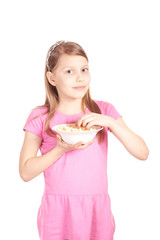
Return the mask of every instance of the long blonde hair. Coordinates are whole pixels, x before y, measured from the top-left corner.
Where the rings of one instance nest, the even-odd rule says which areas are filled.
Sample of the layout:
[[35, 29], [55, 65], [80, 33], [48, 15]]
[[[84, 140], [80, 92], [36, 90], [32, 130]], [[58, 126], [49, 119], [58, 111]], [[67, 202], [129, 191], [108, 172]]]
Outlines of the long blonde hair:
[[[47, 72], [49, 71], [53, 71], [57, 65], [59, 59], [62, 54], [75, 55], [79, 55], [85, 57], [88, 62], [88, 58], [83, 48], [78, 44], [74, 42], [69, 42], [59, 41], [52, 45], [48, 51], [46, 59], [45, 68], [44, 78], [45, 80], [45, 88], [46, 94], [45, 101], [44, 105], [38, 107], [43, 108], [47, 109], [46, 110], [44, 114], [48, 114], [46, 119], [45, 126], [45, 130], [47, 134], [53, 137], [57, 134], [54, 133], [50, 127], [50, 122], [54, 115], [56, 107], [59, 102], [59, 98], [58, 93], [56, 87], [50, 84], [47, 77]], [[87, 92], [85, 95], [82, 99], [81, 103], [81, 107], [84, 113], [85, 113], [85, 106], [92, 112], [99, 113], [100, 115], [101, 111], [99, 107], [96, 103], [96, 102], [91, 99], [90, 90], [89, 88]], [[103, 140], [104, 134], [104, 129], [97, 133], [98, 143], [99, 143]], [[55, 48], [53, 46], [57, 45]], [[53, 47], [55, 49], [52, 51]]]

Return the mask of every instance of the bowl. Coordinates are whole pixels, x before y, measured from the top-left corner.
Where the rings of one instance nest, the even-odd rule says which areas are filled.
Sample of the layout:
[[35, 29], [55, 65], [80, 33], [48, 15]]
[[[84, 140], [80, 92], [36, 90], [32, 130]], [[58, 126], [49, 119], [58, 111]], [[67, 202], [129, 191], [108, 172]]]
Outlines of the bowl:
[[83, 142], [81, 143], [84, 144], [90, 141], [95, 137], [97, 133], [103, 129], [103, 127], [97, 126], [96, 125], [90, 128], [91, 129], [85, 129], [87, 128], [83, 127], [78, 128], [75, 123], [71, 123], [67, 124], [60, 124], [53, 127], [52, 126], [52, 130], [56, 131], [59, 135], [60, 134], [64, 142], [68, 143], [69, 144], [75, 144], [79, 142]]

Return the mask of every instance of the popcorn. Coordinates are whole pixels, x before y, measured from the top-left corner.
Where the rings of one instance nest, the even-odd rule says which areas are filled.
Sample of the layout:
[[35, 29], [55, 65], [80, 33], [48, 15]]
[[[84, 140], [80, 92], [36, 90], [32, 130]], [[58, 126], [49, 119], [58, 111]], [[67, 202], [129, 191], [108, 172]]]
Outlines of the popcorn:
[[93, 127], [94, 128], [86, 129], [86, 127], [82, 127], [78, 128], [77, 126], [72, 124], [69, 124], [65, 126], [59, 126], [58, 125], [57, 130], [62, 131], [77, 132], [81, 132], [95, 130], [97, 129]]

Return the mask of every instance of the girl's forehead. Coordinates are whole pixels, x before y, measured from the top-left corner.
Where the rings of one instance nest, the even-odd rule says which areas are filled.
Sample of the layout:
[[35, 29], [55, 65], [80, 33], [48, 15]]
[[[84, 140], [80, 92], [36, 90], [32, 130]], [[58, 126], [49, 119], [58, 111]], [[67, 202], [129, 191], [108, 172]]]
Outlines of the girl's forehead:
[[86, 58], [82, 56], [78, 55], [70, 55], [65, 54], [61, 55], [61, 56], [58, 61], [58, 65], [67, 65], [65, 66], [72, 65], [77, 65], [81, 64], [79, 65], [87, 64], [88, 62]]

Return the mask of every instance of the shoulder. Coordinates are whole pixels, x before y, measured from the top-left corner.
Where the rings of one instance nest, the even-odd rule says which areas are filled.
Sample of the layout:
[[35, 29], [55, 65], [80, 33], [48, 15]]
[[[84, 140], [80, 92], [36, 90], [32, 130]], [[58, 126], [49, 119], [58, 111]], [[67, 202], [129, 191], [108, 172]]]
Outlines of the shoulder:
[[105, 112], [109, 110], [109, 108], [111, 108], [113, 106], [110, 102], [101, 100], [95, 100], [94, 98], [94, 102], [96, 102], [96, 103], [99, 107], [102, 112]]
[[46, 114], [44, 113], [48, 112], [48, 108], [47, 107], [39, 106], [37, 107], [36, 107], [32, 109], [32, 113], [37, 114]]
[[96, 102], [100, 109], [102, 114], [109, 116], [117, 120], [118, 118], [122, 117], [118, 110], [117, 109], [112, 103], [101, 100], [93, 100]]
[[43, 121], [44, 120], [48, 112], [48, 109], [45, 107], [35, 107], [35, 108], [31, 110], [29, 114], [28, 119], [29, 120], [38, 119], [36, 120]]

